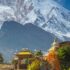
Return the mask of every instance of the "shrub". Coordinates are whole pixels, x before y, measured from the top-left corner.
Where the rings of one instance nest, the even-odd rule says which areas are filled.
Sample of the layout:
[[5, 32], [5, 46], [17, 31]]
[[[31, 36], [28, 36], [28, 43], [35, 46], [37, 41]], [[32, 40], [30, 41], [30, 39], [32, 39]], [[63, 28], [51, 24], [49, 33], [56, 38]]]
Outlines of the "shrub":
[[70, 46], [66, 46], [59, 48], [57, 52], [57, 54], [61, 64], [61, 70], [65, 70], [63, 69], [68, 70], [69, 70], [70, 64]]

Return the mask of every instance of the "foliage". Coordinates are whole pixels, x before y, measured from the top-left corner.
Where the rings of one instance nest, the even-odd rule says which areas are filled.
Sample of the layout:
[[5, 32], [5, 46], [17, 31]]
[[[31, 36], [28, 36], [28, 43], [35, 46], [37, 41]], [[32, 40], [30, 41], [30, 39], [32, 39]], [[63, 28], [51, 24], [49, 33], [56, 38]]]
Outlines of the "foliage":
[[0, 52], [0, 64], [4, 63], [4, 59], [2, 54]]
[[32, 63], [28, 65], [28, 69], [26, 70], [50, 70], [50, 65], [47, 61], [43, 60], [41, 60], [38, 58], [33, 58], [32, 61]]
[[26, 59], [22, 59], [24, 60], [23, 63], [25, 64], [29, 64], [29, 59], [27, 57]]
[[64, 70], [68, 70], [70, 66], [70, 46], [66, 46], [59, 48], [57, 52], [58, 57], [61, 63], [61, 69]]
[[36, 59], [37, 60], [35, 60], [30, 64], [28, 65], [28, 69], [26, 70], [39, 70], [40, 68], [40, 61]]
[[43, 54], [44, 53], [40, 50], [37, 50], [37, 52], [36, 50], [34, 54], [37, 56], [42, 56]]
[[60, 70], [60, 63], [58, 58], [57, 55], [56, 51], [54, 49], [50, 51], [49, 52], [48, 54], [45, 58], [45, 60], [49, 62], [50, 66], [50, 69], [48, 70], [52, 69], [51, 70], [55, 69], [53, 70]]

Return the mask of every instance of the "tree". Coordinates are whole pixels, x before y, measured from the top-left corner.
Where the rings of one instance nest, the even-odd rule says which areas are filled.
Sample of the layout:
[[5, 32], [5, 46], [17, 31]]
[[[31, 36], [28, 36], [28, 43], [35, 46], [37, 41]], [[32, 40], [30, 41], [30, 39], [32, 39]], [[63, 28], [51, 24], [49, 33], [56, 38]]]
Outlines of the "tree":
[[40, 50], [36, 50], [34, 54], [37, 56], [42, 56], [43, 54], [44, 53]]
[[28, 65], [28, 69], [26, 70], [40, 70], [40, 61], [37, 59], [35, 59], [32, 63]]
[[62, 47], [57, 50], [57, 54], [61, 64], [61, 70], [65, 70], [63, 69], [68, 70], [70, 66], [70, 46], [65, 46], [63, 47]]
[[0, 64], [4, 62], [4, 59], [2, 54], [0, 52]]

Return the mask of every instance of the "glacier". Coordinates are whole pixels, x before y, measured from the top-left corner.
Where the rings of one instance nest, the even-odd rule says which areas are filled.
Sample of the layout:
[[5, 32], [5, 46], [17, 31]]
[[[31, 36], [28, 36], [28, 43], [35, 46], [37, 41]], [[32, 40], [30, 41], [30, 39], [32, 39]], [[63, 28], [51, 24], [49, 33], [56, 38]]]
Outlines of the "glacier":
[[49, 32], [53, 34], [58, 38], [64, 41], [66, 40], [70, 40], [70, 10], [68, 10], [62, 6], [57, 2], [54, 0], [14, 0], [16, 1], [12, 0], [0, 0], [0, 30], [2, 26], [5, 21], [14, 21], [18, 22], [23, 25], [27, 24], [28, 23], [32, 23], [32, 24], [37, 26], [43, 29], [44, 30]]

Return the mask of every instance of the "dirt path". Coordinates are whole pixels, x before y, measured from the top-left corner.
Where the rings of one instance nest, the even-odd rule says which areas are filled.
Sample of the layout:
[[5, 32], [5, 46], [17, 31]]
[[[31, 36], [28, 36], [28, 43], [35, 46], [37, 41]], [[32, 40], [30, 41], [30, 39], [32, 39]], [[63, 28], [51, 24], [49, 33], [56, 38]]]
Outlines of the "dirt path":
[[0, 70], [13, 70], [13, 65], [7, 64], [0, 64]]

